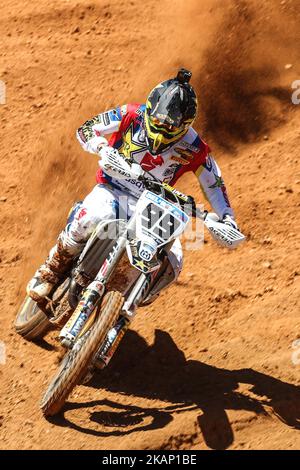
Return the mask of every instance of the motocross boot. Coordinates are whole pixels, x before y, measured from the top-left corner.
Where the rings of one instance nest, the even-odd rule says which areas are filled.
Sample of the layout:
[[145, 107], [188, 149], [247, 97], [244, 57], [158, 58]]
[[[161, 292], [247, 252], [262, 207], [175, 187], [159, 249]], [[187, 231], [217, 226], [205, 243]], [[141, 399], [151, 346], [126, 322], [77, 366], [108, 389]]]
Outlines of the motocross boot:
[[56, 245], [51, 250], [44, 264], [41, 265], [27, 285], [27, 295], [31, 297], [34, 301], [39, 302], [43, 301], [47, 297], [48, 297], [52, 290], [59, 282], [67, 271], [71, 268], [72, 262], [76, 254], [78, 254], [73, 251], [71, 255], [63, 246], [63, 232], [59, 237]]

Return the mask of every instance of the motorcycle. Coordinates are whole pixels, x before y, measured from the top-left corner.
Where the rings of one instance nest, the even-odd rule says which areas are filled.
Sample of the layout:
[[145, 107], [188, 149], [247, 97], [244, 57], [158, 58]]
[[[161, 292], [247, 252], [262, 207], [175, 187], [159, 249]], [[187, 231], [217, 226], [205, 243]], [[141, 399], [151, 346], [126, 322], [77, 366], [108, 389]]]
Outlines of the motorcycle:
[[175, 240], [183, 234], [191, 217], [200, 218], [215, 240], [224, 247], [233, 248], [242, 242], [245, 238], [241, 232], [219, 221], [217, 215], [200, 211], [191, 196], [187, 196], [166, 183], [162, 183], [146, 172], [137, 172], [135, 165], [128, 162], [115, 151], [101, 164], [105, 171], [120, 178], [137, 178], [143, 183], [144, 189], [136, 205], [135, 211], [129, 220], [117, 219], [100, 222], [86, 244], [82, 252], [74, 261], [71, 269], [43, 302], [38, 304], [27, 296], [17, 316], [15, 324], [16, 331], [27, 339], [33, 340], [41, 337], [51, 328], [60, 329], [59, 339], [66, 351], [57, 372], [51, 381], [40, 403], [40, 408], [45, 416], [56, 415], [62, 408], [69, 395], [76, 385], [87, 382], [96, 370], [102, 369], [107, 366], [134, 316], [137, 307], [145, 305], [155, 297], [157, 287], [168, 266], [168, 254]]

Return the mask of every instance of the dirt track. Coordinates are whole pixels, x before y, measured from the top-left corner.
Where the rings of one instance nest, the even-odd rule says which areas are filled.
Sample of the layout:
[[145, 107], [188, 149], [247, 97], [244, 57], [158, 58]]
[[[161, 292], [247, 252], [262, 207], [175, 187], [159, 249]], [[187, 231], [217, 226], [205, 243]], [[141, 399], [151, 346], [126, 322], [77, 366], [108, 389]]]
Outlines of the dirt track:
[[[75, 1], [71, 0], [26, 2], [8, 0], [0, 20], [0, 79], [7, 83], [7, 105], [1, 105], [0, 194], [1, 223], [0, 270], [1, 339], [7, 346], [7, 363], [0, 366], [0, 449], [45, 449], [300, 449], [300, 365], [292, 363], [292, 344], [300, 335], [299, 288], [300, 224], [298, 215], [300, 204], [300, 137], [298, 108], [290, 102], [292, 80], [300, 79], [300, 11], [296, 1], [231, 1], [207, 0], [203, 1], [161, 0], [159, 12], [155, 0], [144, 0], [142, 9], [138, 0]], [[229, 253], [219, 248], [208, 238], [203, 250], [186, 253], [184, 270], [179, 281], [150, 308], [141, 310], [109, 368], [86, 387], [78, 387], [73, 394], [63, 416], [50, 422], [42, 418], [38, 408], [40, 396], [57, 364], [59, 352], [52, 332], [41, 345], [26, 343], [14, 333], [13, 322], [28, 279], [47, 254], [74, 200], [85, 195], [93, 185], [97, 160], [81, 150], [74, 136], [76, 127], [95, 113], [128, 101], [143, 101], [150, 87], [175, 72], [178, 65], [192, 68], [202, 110], [197, 125], [209, 142], [222, 169], [239, 222], [249, 241], [236, 252]], [[192, 176], [179, 183], [182, 190], [199, 195], [196, 182]]]

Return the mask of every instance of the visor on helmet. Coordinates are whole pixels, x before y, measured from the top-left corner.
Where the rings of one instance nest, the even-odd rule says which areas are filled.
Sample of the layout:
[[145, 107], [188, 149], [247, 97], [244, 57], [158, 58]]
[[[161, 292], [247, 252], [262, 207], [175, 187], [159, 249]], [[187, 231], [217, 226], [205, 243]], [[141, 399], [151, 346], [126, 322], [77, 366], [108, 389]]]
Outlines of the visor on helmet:
[[184, 126], [177, 127], [177, 126], [163, 122], [159, 119], [150, 115], [149, 118], [149, 123], [152, 129], [157, 131], [161, 133], [166, 136], [173, 136], [179, 134], [184, 128]]
[[156, 154], [164, 151], [174, 143], [178, 141], [186, 132], [189, 126], [188, 124], [184, 126], [178, 127], [162, 122], [157, 118], [145, 114], [145, 124], [147, 137], [151, 148], [152, 153]]

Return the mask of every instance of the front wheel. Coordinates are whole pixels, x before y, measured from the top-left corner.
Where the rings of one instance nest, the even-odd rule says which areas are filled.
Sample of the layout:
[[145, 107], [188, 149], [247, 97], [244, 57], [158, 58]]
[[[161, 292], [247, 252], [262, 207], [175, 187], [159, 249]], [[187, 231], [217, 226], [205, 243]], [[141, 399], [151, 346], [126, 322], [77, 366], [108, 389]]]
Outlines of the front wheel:
[[20, 308], [15, 321], [15, 328], [16, 332], [26, 339], [29, 340], [37, 339], [43, 336], [48, 330], [51, 326], [51, 323], [48, 318], [46, 314], [40, 309], [35, 301], [28, 296], [27, 295]]
[[62, 408], [67, 398], [76, 385], [85, 377], [90, 363], [98, 349], [103, 342], [108, 332], [119, 316], [124, 302], [124, 297], [118, 292], [113, 291], [106, 294], [103, 300], [103, 306], [101, 311], [95, 322], [87, 333], [76, 341], [72, 349], [66, 355], [63, 360], [57, 373], [52, 380], [40, 404], [40, 408], [45, 416], [52, 416], [58, 413]]

